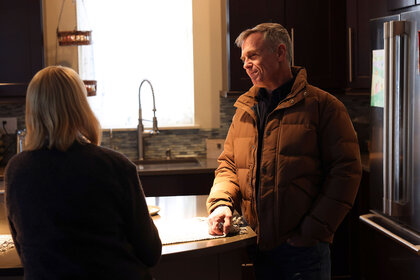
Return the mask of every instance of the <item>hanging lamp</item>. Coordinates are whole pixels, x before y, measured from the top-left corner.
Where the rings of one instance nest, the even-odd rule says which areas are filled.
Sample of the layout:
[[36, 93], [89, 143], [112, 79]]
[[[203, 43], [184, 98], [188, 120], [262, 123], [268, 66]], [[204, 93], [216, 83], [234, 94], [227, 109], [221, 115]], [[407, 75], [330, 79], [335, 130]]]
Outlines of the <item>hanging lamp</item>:
[[[57, 37], [58, 46], [86, 46], [92, 44], [92, 30], [78, 30], [77, 25], [74, 30], [66, 31], [60, 31], [60, 26], [61, 18], [63, 13], [65, 2], [67, 0], [63, 0], [60, 12], [56, 31]], [[87, 91], [87, 96], [95, 96], [97, 89], [97, 80], [82, 80], [85, 86]], [[57, 50], [56, 52], [56, 63], [57, 61]], [[83, 0], [81, 0], [83, 5], [84, 6]], [[72, 1], [75, 2], [75, 0]]]
[[60, 46], [79, 46], [88, 45], [92, 44], [91, 36], [92, 32], [91, 30], [77, 30], [77, 26], [74, 30], [68, 31], [60, 31], [59, 29], [62, 15], [65, 3], [66, 0], [63, 0], [62, 3], [61, 10], [59, 16], [57, 27], [57, 39]]
[[74, 46], [89, 45], [92, 43], [91, 38], [91, 31], [80, 31], [76, 30], [70, 31], [59, 31], [57, 28], [57, 35], [58, 41], [60, 46]]

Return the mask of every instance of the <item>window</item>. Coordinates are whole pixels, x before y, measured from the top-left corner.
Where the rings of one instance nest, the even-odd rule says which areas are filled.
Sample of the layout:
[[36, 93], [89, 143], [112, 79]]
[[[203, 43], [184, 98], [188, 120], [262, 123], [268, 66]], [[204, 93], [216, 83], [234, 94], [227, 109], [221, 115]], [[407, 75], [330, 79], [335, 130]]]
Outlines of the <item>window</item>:
[[[143, 79], [147, 79], [152, 83], [155, 95], [158, 123], [160, 127], [194, 125], [194, 84], [193, 61], [192, 14], [192, 0], [122, 0], [118, 1], [102, 0], [84, 0], [77, 5], [79, 30], [86, 28], [92, 30], [93, 45], [79, 47], [79, 72], [83, 79], [96, 79], [98, 84], [97, 95], [88, 99], [103, 128], [135, 128], [138, 123], [138, 97], [139, 85]], [[145, 127], [150, 127], [153, 114], [152, 109], [152, 94], [148, 84], [144, 83], [141, 92], [142, 115]]]

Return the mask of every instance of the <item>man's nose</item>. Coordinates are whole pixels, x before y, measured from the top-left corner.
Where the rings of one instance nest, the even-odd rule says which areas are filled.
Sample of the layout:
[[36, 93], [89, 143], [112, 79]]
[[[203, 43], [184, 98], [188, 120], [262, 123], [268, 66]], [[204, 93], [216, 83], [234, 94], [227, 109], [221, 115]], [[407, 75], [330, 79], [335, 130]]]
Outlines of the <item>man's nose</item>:
[[243, 68], [246, 69], [250, 68], [251, 66], [251, 62], [250, 64], [249, 60], [244, 60], [243, 63]]

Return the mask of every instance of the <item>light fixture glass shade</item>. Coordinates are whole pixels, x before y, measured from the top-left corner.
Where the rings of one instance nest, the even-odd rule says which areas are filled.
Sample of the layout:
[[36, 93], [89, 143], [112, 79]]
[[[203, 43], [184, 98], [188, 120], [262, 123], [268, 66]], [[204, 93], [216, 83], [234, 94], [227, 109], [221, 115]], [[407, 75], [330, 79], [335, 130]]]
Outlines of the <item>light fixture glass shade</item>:
[[88, 45], [92, 44], [92, 39], [91, 35], [92, 31], [84, 31], [74, 30], [72, 31], [57, 31], [57, 38], [60, 46], [71, 46]]
[[97, 81], [95, 80], [83, 80], [83, 82], [86, 88], [87, 92], [87, 96], [96, 96], [97, 86]]

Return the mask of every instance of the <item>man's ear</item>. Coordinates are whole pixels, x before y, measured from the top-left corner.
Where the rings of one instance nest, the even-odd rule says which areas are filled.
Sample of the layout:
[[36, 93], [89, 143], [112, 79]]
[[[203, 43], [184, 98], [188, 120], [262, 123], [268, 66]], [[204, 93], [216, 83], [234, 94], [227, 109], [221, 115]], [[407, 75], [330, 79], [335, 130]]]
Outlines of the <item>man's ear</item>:
[[286, 48], [285, 44], [279, 44], [276, 51], [277, 53], [277, 57], [278, 55], [279, 62], [284, 61], [287, 59], [286, 55], [287, 51], [286, 53]]

